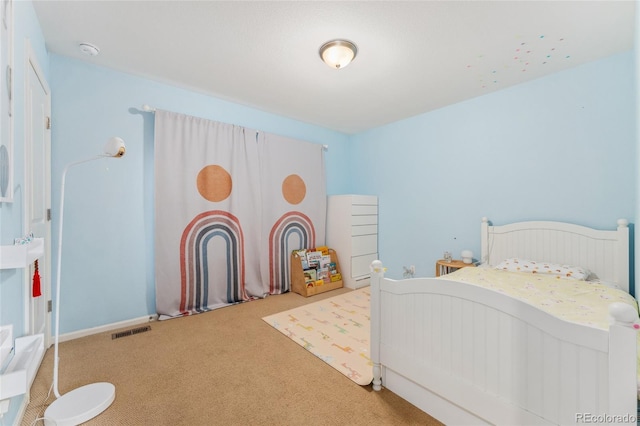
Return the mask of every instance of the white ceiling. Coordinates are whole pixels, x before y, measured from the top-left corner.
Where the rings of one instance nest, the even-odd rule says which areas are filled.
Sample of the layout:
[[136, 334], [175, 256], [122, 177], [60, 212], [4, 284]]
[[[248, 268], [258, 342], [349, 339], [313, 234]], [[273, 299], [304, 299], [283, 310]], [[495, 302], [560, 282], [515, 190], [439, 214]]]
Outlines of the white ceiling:
[[[635, 4], [633, 0], [613, 1], [403, 1], [139, 1], [35, 0], [34, 5], [50, 51], [211, 95], [269, 112], [351, 134], [426, 112], [633, 48]], [[334, 38], [345, 38], [355, 42], [360, 50], [353, 64], [339, 70], [331, 69], [320, 60], [318, 50], [323, 43]], [[82, 56], [78, 48], [80, 42], [88, 42], [100, 47], [100, 55], [93, 57]]]

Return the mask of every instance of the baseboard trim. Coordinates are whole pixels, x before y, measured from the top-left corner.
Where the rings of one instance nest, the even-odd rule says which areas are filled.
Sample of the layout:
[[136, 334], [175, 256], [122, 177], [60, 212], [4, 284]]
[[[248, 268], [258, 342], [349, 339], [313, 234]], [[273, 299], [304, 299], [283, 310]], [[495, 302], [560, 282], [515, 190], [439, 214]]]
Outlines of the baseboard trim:
[[85, 329], [69, 333], [61, 334], [59, 337], [59, 342], [63, 342], [73, 340], [79, 338], [110, 331], [156, 321], [158, 318], [157, 313], [152, 315], [149, 315], [115, 323], [107, 324], [102, 326]]

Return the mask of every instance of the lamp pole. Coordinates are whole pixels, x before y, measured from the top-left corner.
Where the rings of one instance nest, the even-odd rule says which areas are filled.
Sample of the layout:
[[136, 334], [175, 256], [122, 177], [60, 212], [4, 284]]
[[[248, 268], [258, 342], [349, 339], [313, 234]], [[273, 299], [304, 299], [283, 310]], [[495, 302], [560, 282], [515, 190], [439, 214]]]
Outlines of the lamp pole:
[[109, 407], [115, 398], [115, 386], [110, 383], [96, 383], [83, 386], [61, 396], [58, 387], [59, 365], [59, 333], [61, 286], [62, 249], [64, 214], [65, 186], [67, 173], [72, 166], [103, 158], [118, 158], [123, 156], [125, 152], [124, 142], [120, 138], [114, 137], [107, 142], [104, 154], [75, 162], [66, 165], [62, 173], [60, 203], [60, 215], [58, 233], [57, 269], [56, 280], [54, 357], [53, 380], [53, 390], [57, 399], [46, 410], [44, 416], [46, 426], [72, 426], [83, 423], [99, 414]]

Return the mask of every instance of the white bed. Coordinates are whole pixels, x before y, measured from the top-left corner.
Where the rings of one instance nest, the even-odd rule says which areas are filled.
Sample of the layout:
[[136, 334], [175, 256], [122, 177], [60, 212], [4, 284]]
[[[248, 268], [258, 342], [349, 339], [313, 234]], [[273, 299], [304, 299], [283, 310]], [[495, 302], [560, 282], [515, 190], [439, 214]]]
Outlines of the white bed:
[[[377, 261], [372, 264], [371, 295], [371, 354], [374, 365], [374, 389], [387, 388], [446, 424], [496, 424], [521, 425], [528, 424], [635, 423], [637, 410], [636, 339], [637, 310], [626, 304], [614, 303], [610, 311], [613, 319], [608, 330], [578, 324], [559, 319], [526, 303], [489, 289], [440, 278], [418, 278], [398, 281], [384, 278], [383, 263]], [[629, 291], [629, 230], [627, 220], [619, 220], [615, 231], [603, 231], [559, 222], [524, 222], [493, 227], [484, 217], [482, 223], [482, 262], [491, 266], [511, 257], [582, 266], [597, 274], [599, 278]]]

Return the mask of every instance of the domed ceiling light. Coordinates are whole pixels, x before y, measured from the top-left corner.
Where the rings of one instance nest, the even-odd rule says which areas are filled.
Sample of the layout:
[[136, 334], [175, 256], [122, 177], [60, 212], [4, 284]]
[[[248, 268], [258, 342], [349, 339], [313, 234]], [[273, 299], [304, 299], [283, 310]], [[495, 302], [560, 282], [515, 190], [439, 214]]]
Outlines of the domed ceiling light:
[[319, 52], [320, 56], [325, 63], [332, 68], [337, 69], [343, 68], [350, 64], [357, 54], [357, 48], [355, 44], [347, 40], [336, 39], [323, 44], [320, 48]]
[[98, 47], [90, 43], [80, 43], [78, 47], [81, 53], [87, 56], [96, 56], [99, 54], [100, 50]]

